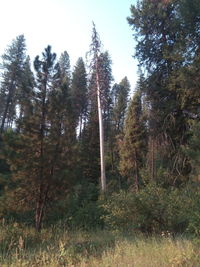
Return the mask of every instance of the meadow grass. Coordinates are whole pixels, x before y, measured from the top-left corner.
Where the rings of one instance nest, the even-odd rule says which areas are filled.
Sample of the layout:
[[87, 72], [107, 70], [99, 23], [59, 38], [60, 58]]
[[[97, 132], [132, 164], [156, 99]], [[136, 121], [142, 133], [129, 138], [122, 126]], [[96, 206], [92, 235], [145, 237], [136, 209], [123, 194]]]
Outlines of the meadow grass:
[[0, 266], [28, 266], [78, 266], [82, 267], [89, 266], [103, 266], [107, 267], [112, 266], [117, 266], [121, 267], [130, 266], [142, 267], [183, 266], [200, 266], [200, 247], [199, 242], [192, 239], [178, 237], [174, 238], [168, 235], [149, 237], [139, 234], [119, 234], [101, 230], [88, 232], [84, 231], [68, 231], [62, 223], [42, 230], [41, 233], [37, 233], [34, 228], [28, 227], [14, 223], [0, 226]]

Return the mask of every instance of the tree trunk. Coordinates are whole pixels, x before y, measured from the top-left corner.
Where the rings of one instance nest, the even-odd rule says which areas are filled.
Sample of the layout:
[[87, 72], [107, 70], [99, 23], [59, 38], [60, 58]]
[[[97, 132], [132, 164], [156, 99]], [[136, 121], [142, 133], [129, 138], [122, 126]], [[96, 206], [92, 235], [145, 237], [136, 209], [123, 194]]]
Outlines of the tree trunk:
[[105, 193], [106, 191], [106, 181], [105, 168], [105, 164], [104, 147], [104, 130], [103, 123], [102, 108], [101, 101], [100, 88], [98, 68], [98, 59], [96, 59], [96, 76], [97, 94], [98, 111], [99, 125], [99, 129], [100, 147], [100, 153], [101, 171], [101, 187], [102, 193]]
[[37, 204], [36, 202], [36, 206], [35, 221], [35, 226], [37, 231], [40, 232], [41, 230], [42, 220], [43, 218], [44, 204], [42, 201], [38, 200]]
[[37, 231], [39, 232], [41, 231], [42, 221], [43, 221], [44, 209], [46, 203], [48, 191], [49, 191], [49, 185], [44, 186], [44, 185], [41, 184], [39, 190], [39, 195], [38, 199], [36, 203], [35, 220], [35, 226]]
[[135, 149], [135, 175], [134, 188], [136, 192], [139, 190], [139, 173], [138, 166], [137, 157], [137, 153]]
[[13, 93], [13, 82], [12, 82], [10, 87], [9, 90], [8, 96], [7, 98], [6, 105], [4, 111], [2, 120], [0, 130], [1, 134], [4, 130], [5, 123], [8, 112], [9, 106], [12, 99]]
[[80, 119], [79, 132], [79, 139], [81, 139], [82, 135], [82, 129], [83, 117], [81, 113]]
[[156, 173], [155, 158], [155, 140], [153, 136], [151, 139], [151, 178], [154, 182], [156, 179]]
[[43, 186], [41, 185], [40, 184], [39, 195], [38, 199], [36, 203], [35, 220], [35, 226], [37, 231], [40, 232], [41, 230], [41, 226], [43, 217], [44, 207], [44, 203], [45, 205], [43, 198]]

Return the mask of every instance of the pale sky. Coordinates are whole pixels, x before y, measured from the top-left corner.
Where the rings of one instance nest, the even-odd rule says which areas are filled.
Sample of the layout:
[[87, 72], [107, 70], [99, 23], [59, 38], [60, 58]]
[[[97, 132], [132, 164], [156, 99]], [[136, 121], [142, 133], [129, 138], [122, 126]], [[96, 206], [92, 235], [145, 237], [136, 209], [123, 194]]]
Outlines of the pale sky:
[[135, 4], [136, 0], [0, 0], [0, 23], [1, 27], [0, 32], [0, 54], [2, 55], [5, 49], [15, 37], [21, 34], [25, 35], [27, 47], [27, 52], [33, 61], [36, 55], [40, 55], [48, 44], [52, 46], [52, 51], [56, 53], [58, 57], [65, 49], [70, 57], [72, 68], [80, 56], [85, 60], [85, 55], [88, 50], [91, 42], [92, 26], [92, 21], [94, 21], [102, 43], [104, 50], [108, 50], [113, 63], [112, 68], [114, 77], [116, 82], [120, 82], [123, 77], [127, 75], [133, 90], [137, 79], [137, 61], [133, 59], [134, 49], [135, 43], [132, 36], [133, 32], [128, 24], [126, 19], [130, 14], [130, 8], [131, 4]]

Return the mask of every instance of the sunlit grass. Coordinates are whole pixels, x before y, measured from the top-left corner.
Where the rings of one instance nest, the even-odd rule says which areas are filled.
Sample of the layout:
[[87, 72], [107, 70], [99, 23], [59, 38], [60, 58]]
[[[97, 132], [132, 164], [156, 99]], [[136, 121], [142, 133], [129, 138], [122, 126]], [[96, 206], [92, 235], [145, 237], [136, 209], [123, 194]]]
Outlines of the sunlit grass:
[[117, 266], [121, 267], [126, 266], [146, 267], [179, 266], [200, 266], [200, 248], [199, 243], [189, 239], [183, 238], [174, 238], [168, 235], [152, 237], [146, 237], [142, 235], [120, 235], [105, 231], [88, 232], [80, 231], [69, 232], [62, 224], [42, 230], [41, 233], [37, 233], [34, 228], [29, 228], [13, 223], [0, 226], [0, 266], [83, 266], [108, 266]]
[[127, 266], [150, 267], [173, 266], [200, 266], [200, 253], [196, 254], [195, 247], [191, 241], [185, 240], [157, 239], [151, 238], [149, 239], [137, 239], [130, 241], [125, 240], [117, 242], [115, 247], [113, 251], [105, 251], [102, 255], [100, 259], [92, 257], [87, 261], [82, 261], [80, 266], [106, 266], [104, 267], [113, 266]]

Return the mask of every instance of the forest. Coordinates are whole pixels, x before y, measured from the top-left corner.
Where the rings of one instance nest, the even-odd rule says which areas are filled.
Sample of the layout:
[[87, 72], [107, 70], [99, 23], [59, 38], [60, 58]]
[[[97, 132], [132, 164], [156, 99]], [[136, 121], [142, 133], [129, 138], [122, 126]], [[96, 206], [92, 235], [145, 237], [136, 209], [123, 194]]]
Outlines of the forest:
[[[131, 5], [127, 20], [127, 26], [131, 27], [136, 44], [134, 57], [138, 60], [138, 81], [133, 93], [127, 76], [123, 78], [120, 83], [114, 83], [112, 72], [112, 60], [108, 51], [102, 48], [101, 41], [94, 24], [91, 33], [91, 43], [85, 59], [79, 57], [74, 67], [70, 63], [70, 56], [66, 50], [58, 57], [49, 44], [32, 62], [27, 52], [25, 35], [19, 35], [9, 44], [1, 57], [0, 82], [0, 225], [0, 261], [8, 266], [28, 266], [75, 266], [81, 262], [83, 266], [117, 266], [117, 262], [123, 262], [122, 266], [199, 266], [200, 260], [198, 236], [200, 232], [200, 36], [200, 6], [198, 0], [138, 0], [136, 5]], [[145, 263], [150, 253], [150, 247], [157, 246], [153, 236], [163, 237], [170, 247], [172, 255], [158, 263], [158, 254], [149, 264]], [[109, 262], [109, 255], [105, 256], [105, 248], [109, 251], [115, 246], [115, 252], [121, 255], [123, 247], [131, 246], [123, 237], [129, 235], [140, 238], [133, 242], [136, 246], [131, 248], [139, 260], [133, 264], [133, 256], [125, 253], [127, 262], [121, 256], [114, 262]], [[190, 238], [170, 244], [171, 238], [175, 239], [180, 235]], [[140, 259], [137, 252], [138, 248], [147, 252], [146, 258]], [[123, 239], [122, 246], [116, 245], [116, 235]], [[142, 237], [146, 238], [146, 250], [142, 246]], [[91, 237], [94, 231], [100, 232], [99, 236]], [[98, 260], [102, 254], [105, 262]], [[51, 242], [57, 245], [51, 250]], [[91, 255], [97, 260], [88, 260]], [[160, 255], [165, 252], [164, 245]]]

